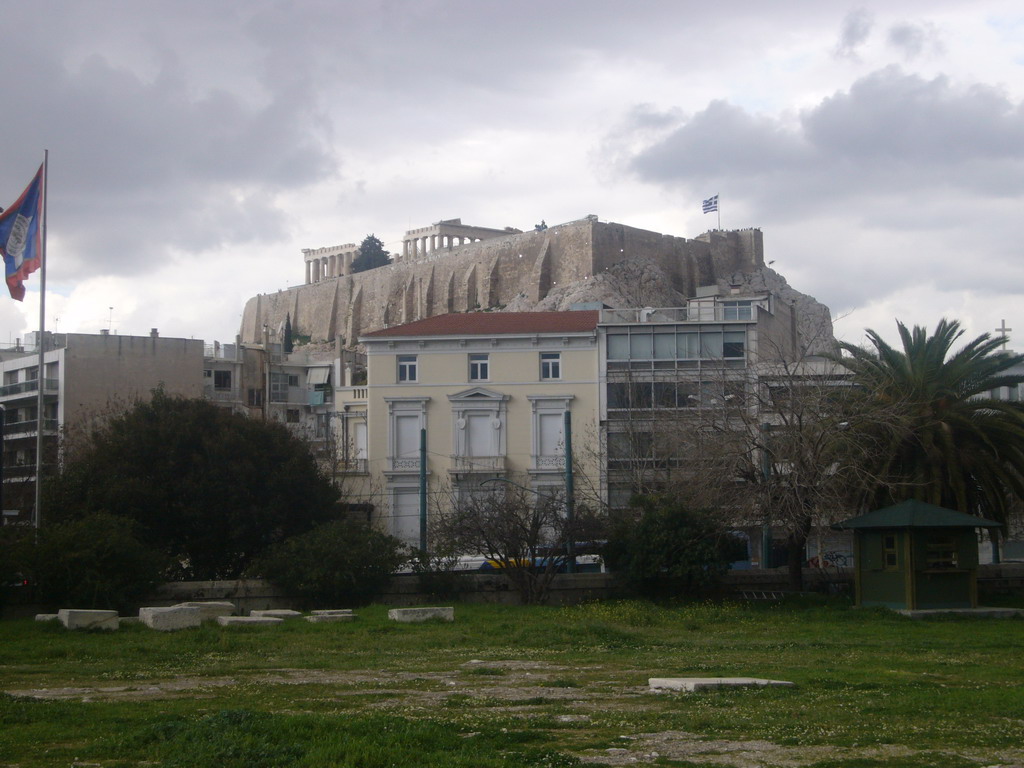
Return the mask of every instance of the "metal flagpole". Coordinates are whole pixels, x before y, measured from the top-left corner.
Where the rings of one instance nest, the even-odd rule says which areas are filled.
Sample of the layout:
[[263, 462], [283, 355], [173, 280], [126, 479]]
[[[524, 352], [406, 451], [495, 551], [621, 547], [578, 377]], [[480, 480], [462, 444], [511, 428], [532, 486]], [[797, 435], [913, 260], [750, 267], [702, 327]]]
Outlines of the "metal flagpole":
[[41, 225], [40, 282], [40, 302], [38, 352], [37, 397], [36, 478], [33, 523], [37, 537], [41, 521], [41, 495], [43, 452], [45, 369], [45, 306], [47, 258], [46, 254], [48, 151], [44, 150], [42, 197], [43, 203], [42, 209], [43, 213]]

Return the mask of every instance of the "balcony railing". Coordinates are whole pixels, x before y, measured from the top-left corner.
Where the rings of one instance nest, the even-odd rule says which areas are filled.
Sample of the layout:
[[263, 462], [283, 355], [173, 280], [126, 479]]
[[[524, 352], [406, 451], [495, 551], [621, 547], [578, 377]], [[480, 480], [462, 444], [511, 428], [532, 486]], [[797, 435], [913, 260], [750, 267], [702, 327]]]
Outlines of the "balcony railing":
[[560, 471], [565, 469], [565, 457], [562, 455], [539, 455], [533, 457], [533, 465], [536, 470]]
[[464, 474], [475, 473], [499, 473], [505, 471], [506, 456], [461, 456], [451, 455], [450, 473]]
[[[34, 434], [38, 428], [38, 419], [33, 419], [16, 422], [9, 422], [5, 423], [4, 434], [8, 436], [16, 434]], [[59, 427], [58, 420], [54, 419], [43, 419], [43, 426], [44, 433], [57, 431]]]
[[[7, 385], [0, 387], [0, 398], [30, 393], [34, 393], [38, 391], [38, 380], [32, 380]], [[44, 379], [44, 392], [58, 393], [59, 389], [59, 379]]]
[[345, 387], [336, 389], [338, 402], [341, 404], [346, 404], [365, 403], [368, 395], [368, 390], [366, 385], [357, 387]]
[[205, 399], [218, 402], [230, 402], [241, 401], [242, 397], [240, 389], [236, 388], [218, 388], [208, 385], [204, 387], [204, 395]]
[[[368, 474], [368, 459], [348, 459], [341, 462], [339, 466], [339, 471], [348, 474]], [[418, 460], [416, 460], [416, 468], [418, 471]]]
[[[36, 475], [36, 467], [34, 463], [15, 466], [7, 466], [3, 468], [3, 478], [4, 482], [13, 482], [33, 479]], [[51, 475], [55, 468], [50, 464], [44, 464], [42, 468], [44, 478]]]
[[756, 307], [761, 306], [761, 302], [756, 301], [750, 306], [724, 306], [719, 303], [699, 303], [695, 302], [688, 307], [664, 308], [643, 308], [601, 309], [600, 320], [601, 324], [631, 323], [662, 323], [752, 321], [756, 319]]
[[391, 458], [389, 461], [391, 467], [391, 471], [400, 472], [418, 472], [420, 467], [420, 461], [418, 456], [414, 457], [403, 457]]

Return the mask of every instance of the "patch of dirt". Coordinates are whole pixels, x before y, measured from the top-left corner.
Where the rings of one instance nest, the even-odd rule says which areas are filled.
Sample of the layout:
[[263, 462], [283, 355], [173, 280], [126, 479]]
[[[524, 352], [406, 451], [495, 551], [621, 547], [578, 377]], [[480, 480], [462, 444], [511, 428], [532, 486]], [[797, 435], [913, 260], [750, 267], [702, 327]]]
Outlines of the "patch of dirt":
[[[788, 747], [761, 740], [737, 741], [703, 738], [699, 735], [680, 731], [668, 731], [657, 733], [646, 733], [622, 738], [624, 746], [602, 750], [587, 750], [576, 755], [582, 759], [591, 763], [613, 766], [634, 765], [653, 765], [664, 760], [685, 760], [690, 762], [732, 766], [736, 768], [798, 768], [828, 759], [864, 760], [868, 759], [885, 760], [916, 755], [922, 751], [896, 745], [886, 746], [840, 748], [825, 746]], [[986, 768], [1023, 768], [1024, 751], [1014, 750], [1003, 753], [998, 756], [1002, 762], [991, 764], [992, 754], [982, 756], [963, 751], [944, 753], [978, 761], [980, 765], [989, 762]], [[930, 753], [942, 754], [942, 750], [926, 750]]]

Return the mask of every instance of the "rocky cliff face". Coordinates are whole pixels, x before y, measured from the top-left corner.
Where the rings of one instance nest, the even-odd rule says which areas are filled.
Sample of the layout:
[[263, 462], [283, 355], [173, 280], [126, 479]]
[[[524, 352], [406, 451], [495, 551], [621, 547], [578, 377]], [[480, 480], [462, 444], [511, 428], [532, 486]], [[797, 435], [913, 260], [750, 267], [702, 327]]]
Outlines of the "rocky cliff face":
[[[655, 262], [643, 260], [617, 262], [601, 273], [557, 287], [539, 302], [532, 302], [522, 293], [503, 308], [507, 311], [567, 311], [575, 304], [598, 302], [611, 308], [672, 307], [685, 306], [688, 297], [673, 288], [671, 279]], [[830, 309], [813, 297], [793, 289], [783, 276], [768, 267], [762, 266], [752, 271], [735, 273], [726, 278], [715, 280], [723, 296], [736, 288], [741, 295], [771, 292], [780, 300], [793, 306], [796, 313], [798, 330], [807, 355], [822, 354], [831, 351], [835, 344]]]
[[833, 339], [829, 309], [791, 288], [781, 276], [764, 266], [761, 230], [712, 231], [688, 240], [589, 217], [540, 231], [504, 234], [495, 238], [438, 251], [357, 274], [327, 279], [252, 298], [245, 307], [240, 333], [243, 342], [261, 342], [264, 325], [274, 333], [289, 315], [294, 332], [314, 342], [331, 342], [340, 336], [350, 348], [363, 333], [449, 312], [567, 310], [576, 303], [599, 302], [613, 308], [644, 307], [679, 307], [706, 286], [718, 286], [724, 295], [737, 288], [742, 294], [769, 291], [795, 307], [805, 347], [823, 351]]

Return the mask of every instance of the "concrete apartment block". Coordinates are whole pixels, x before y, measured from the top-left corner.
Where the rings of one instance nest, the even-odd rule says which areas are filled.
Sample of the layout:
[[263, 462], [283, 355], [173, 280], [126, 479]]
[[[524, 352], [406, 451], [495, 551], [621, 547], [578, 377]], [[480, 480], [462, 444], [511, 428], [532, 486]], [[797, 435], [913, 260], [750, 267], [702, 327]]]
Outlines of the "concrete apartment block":
[[200, 612], [201, 621], [213, 620], [220, 616], [229, 616], [234, 614], [238, 610], [233, 602], [226, 601], [192, 601], [188, 602], [179, 603], [172, 607], [196, 607]]
[[116, 611], [108, 610], [60, 609], [57, 616], [61, 623], [68, 629], [92, 629], [115, 630], [119, 628], [119, 619]]
[[414, 607], [412, 608], [390, 609], [388, 613], [389, 619], [400, 622], [407, 623], [422, 622], [434, 619], [438, 620], [451, 622], [454, 621], [454, 607]]
[[202, 619], [200, 608], [196, 607], [176, 606], [172, 607], [146, 607], [140, 608], [139, 617], [142, 623], [153, 629], [163, 631], [172, 631], [200, 626]]

